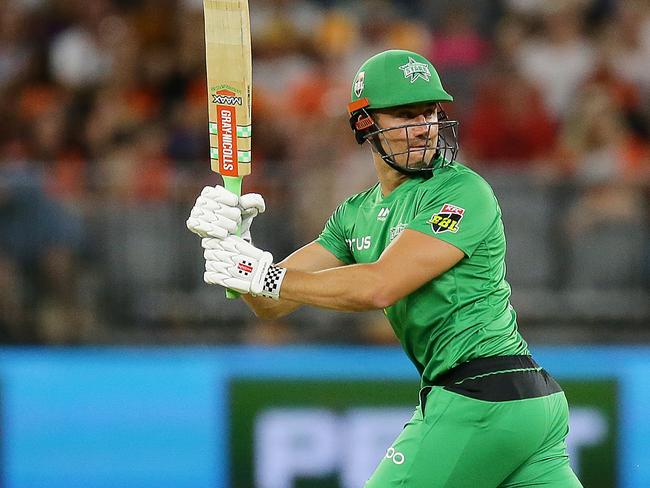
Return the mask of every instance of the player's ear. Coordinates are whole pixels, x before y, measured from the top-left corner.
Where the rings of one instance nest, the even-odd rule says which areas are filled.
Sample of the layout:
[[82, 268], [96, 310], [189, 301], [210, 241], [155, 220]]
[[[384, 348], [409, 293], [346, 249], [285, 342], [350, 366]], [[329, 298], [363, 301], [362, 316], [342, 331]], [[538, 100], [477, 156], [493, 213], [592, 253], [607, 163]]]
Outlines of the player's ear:
[[349, 104], [348, 109], [350, 116], [349, 123], [355, 135], [356, 140], [358, 144], [363, 144], [370, 133], [379, 130], [371, 113], [368, 108], [369, 106], [369, 100], [365, 98], [356, 101]]
[[350, 125], [354, 132], [356, 140], [358, 144], [363, 144], [370, 133], [379, 130], [371, 114], [364, 110], [351, 114], [350, 121]]
[[437, 109], [438, 121], [442, 121], [449, 120], [449, 119], [446, 113], [443, 109], [439, 102], [436, 105]]

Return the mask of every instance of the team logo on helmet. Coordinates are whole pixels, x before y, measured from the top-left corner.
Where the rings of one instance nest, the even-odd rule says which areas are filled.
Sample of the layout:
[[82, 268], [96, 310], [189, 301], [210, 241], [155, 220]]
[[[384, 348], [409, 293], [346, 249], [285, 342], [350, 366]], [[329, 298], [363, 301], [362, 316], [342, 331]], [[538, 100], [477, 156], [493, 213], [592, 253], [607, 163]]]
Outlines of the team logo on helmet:
[[359, 72], [356, 79], [354, 83], [354, 92], [357, 97], [360, 97], [362, 92], [363, 92], [365, 85], [365, 73], [366, 72], [363, 71]]
[[407, 64], [400, 66], [399, 69], [403, 71], [405, 78], [410, 78], [410, 82], [413, 83], [420, 78], [428, 82], [430, 81], [431, 73], [428, 65], [424, 63], [419, 62], [409, 56], [409, 60]]

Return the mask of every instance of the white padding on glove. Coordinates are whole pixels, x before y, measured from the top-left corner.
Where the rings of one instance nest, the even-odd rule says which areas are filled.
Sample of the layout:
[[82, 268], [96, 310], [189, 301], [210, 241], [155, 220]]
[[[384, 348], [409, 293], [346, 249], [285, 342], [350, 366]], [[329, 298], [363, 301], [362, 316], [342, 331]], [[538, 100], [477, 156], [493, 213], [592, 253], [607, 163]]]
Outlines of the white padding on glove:
[[242, 220], [241, 210], [239, 207], [239, 197], [221, 186], [212, 187], [208, 186], [203, 189], [194, 206], [186, 223], [189, 230], [204, 238], [214, 238], [223, 239], [236, 232], [238, 227]]
[[265, 211], [265, 202], [262, 196], [256, 193], [249, 193], [239, 197], [239, 207], [241, 210], [241, 216], [242, 220], [241, 227], [241, 238], [250, 243], [252, 242], [250, 230], [253, 219], [258, 215]]
[[204, 274], [204, 281], [209, 284], [217, 284], [232, 289], [241, 293], [250, 293], [254, 295], [260, 295], [279, 300], [280, 287], [287, 269], [277, 267], [272, 265], [273, 257], [271, 253], [258, 249], [241, 238], [236, 236], [229, 236], [224, 239], [206, 238], [202, 240], [202, 245], [206, 262], [206, 270]]

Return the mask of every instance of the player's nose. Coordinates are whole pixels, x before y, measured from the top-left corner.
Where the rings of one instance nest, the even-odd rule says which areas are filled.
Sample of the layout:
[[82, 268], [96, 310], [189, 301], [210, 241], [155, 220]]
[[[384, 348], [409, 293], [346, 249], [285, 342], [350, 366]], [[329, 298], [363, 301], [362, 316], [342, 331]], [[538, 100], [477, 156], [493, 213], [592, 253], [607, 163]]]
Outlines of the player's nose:
[[[421, 115], [412, 120], [413, 126], [409, 128], [410, 135], [413, 137], [418, 137], [423, 136], [430, 132], [432, 126], [426, 124], [427, 120], [423, 115]], [[419, 125], [423, 123], [425, 125]]]

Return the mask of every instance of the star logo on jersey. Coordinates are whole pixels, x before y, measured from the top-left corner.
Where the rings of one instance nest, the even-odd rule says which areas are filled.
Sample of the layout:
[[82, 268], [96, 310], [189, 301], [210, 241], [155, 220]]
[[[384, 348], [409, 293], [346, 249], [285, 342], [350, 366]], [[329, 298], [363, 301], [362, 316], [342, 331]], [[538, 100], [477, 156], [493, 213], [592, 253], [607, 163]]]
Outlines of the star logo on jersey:
[[405, 78], [409, 78], [411, 83], [413, 83], [420, 78], [427, 82], [430, 82], [431, 73], [428, 65], [417, 61], [410, 56], [408, 63], [399, 67], [404, 73]]
[[432, 229], [434, 233], [450, 232], [454, 233], [458, 232], [460, 223], [465, 213], [465, 209], [449, 204], [444, 204], [438, 213], [435, 213], [427, 223], [431, 224]]

